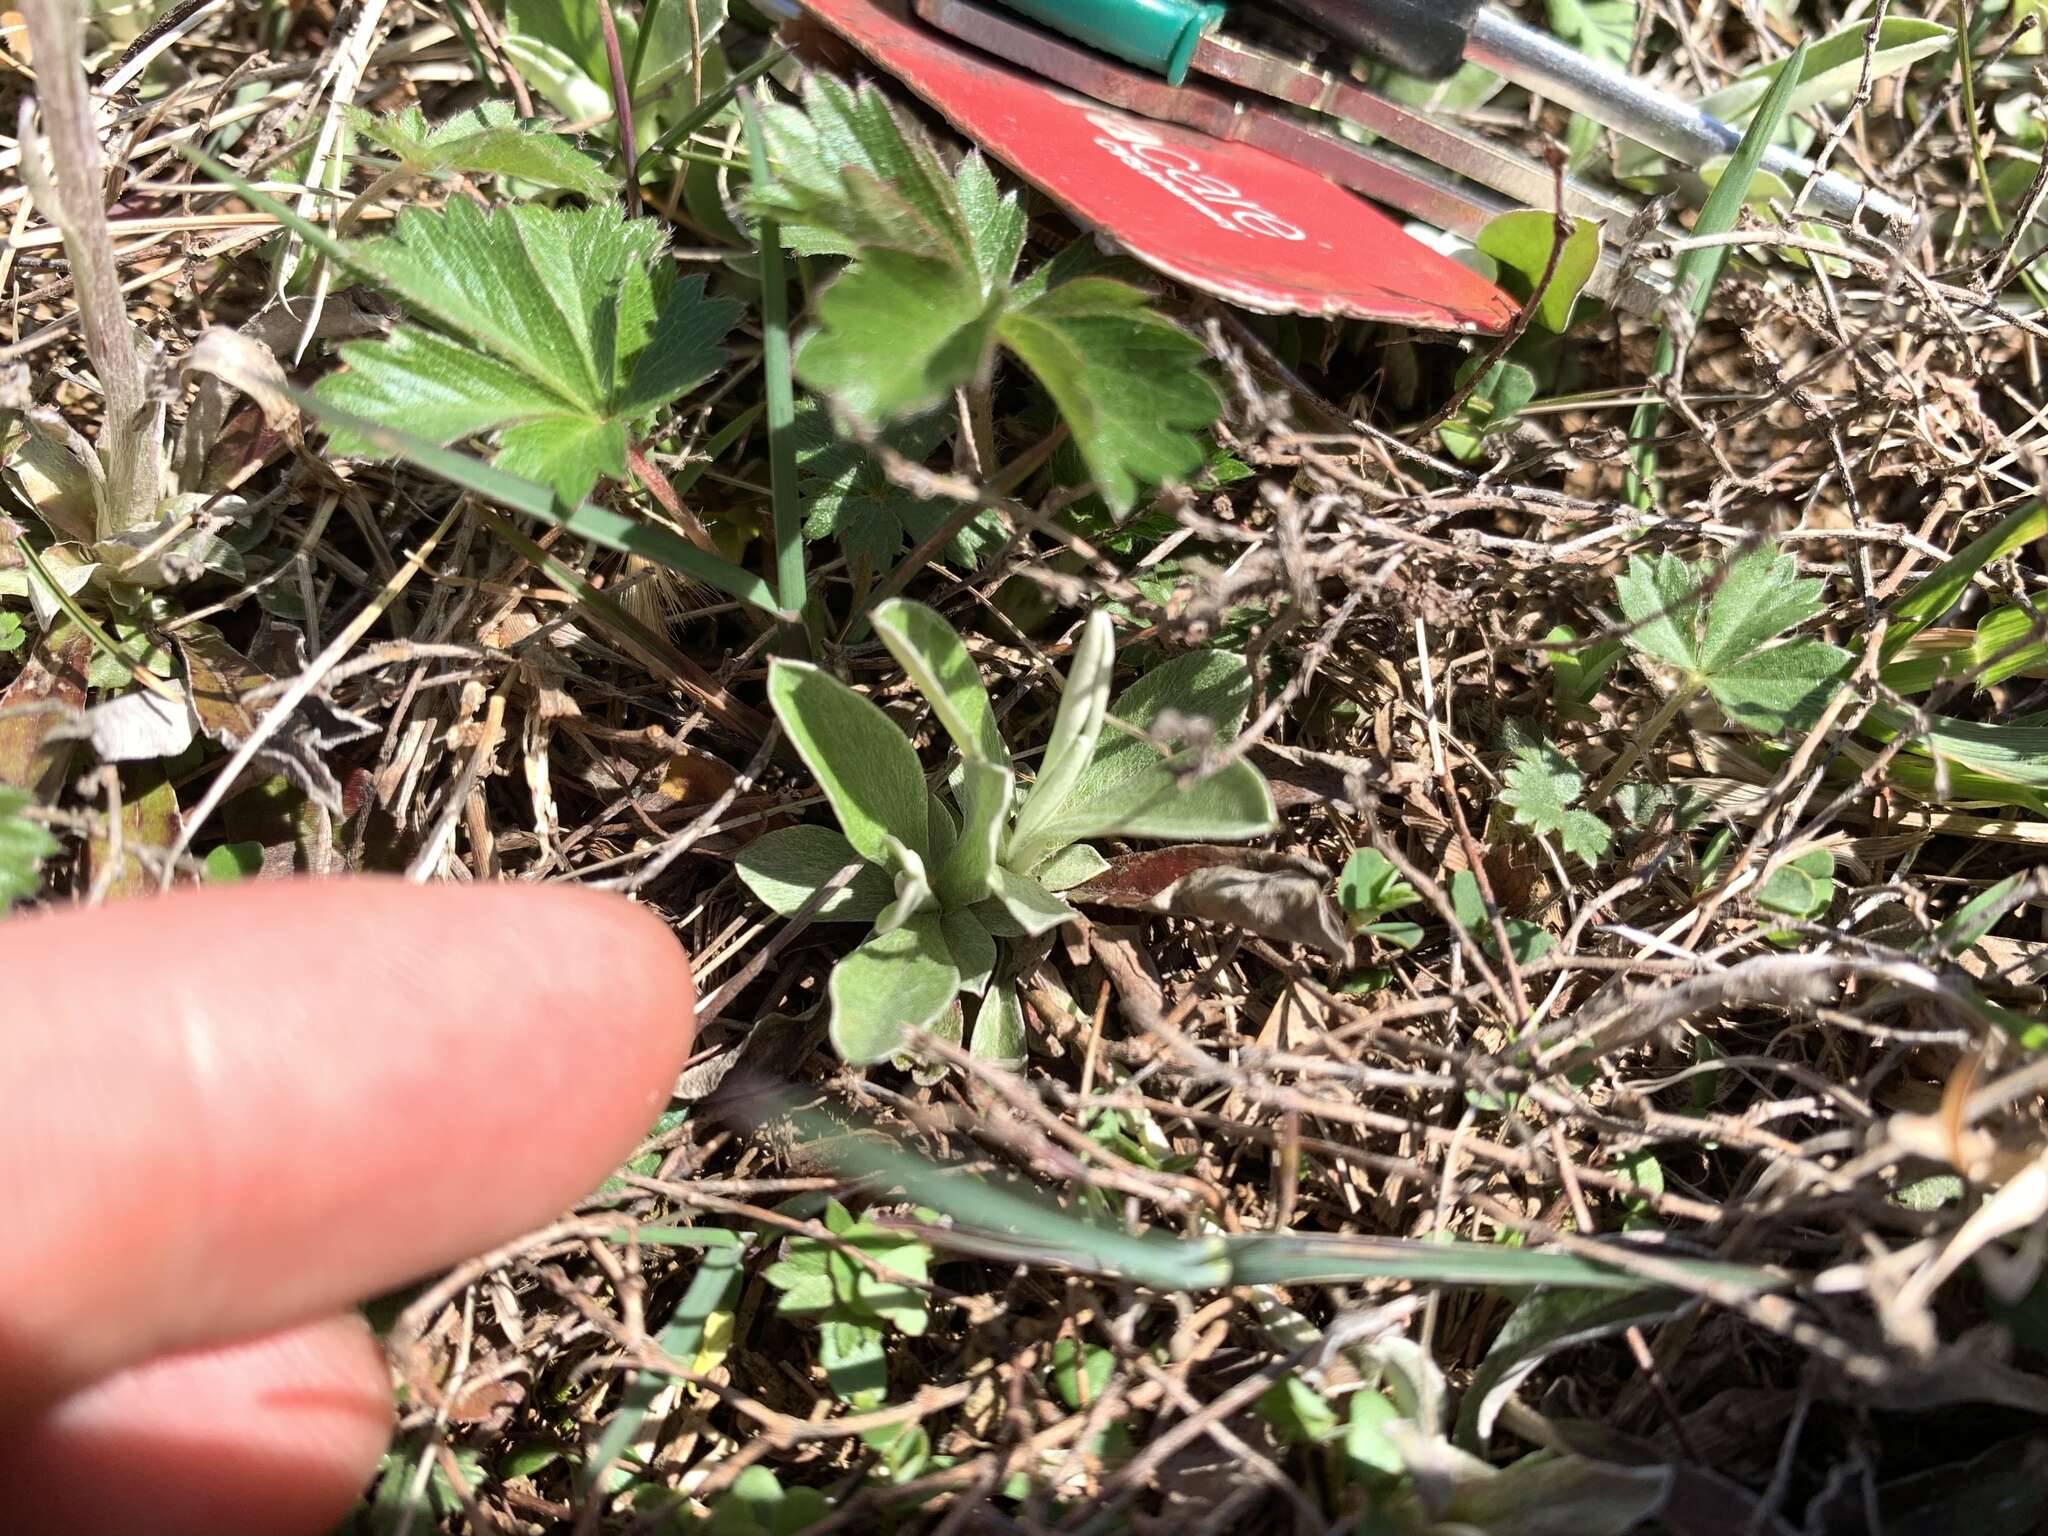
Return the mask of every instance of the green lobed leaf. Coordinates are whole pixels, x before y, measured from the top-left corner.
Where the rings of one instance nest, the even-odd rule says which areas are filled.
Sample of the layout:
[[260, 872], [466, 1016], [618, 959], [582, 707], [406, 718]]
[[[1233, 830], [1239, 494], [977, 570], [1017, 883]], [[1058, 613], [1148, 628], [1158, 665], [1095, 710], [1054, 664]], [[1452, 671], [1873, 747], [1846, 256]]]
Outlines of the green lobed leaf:
[[890, 934], [873, 936], [835, 965], [829, 981], [831, 1041], [842, 1060], [854, 1065], [885, 1061], [903, 1049], [912, 1031], [929, 1028], [957, 997], [961, 980], [937, 915], [928, 913], [913, 918]]
[[1539, 392], [1535, 374], [1524, 364], [1508, 359], [1488, 363], [1483, 355], [1470, 360], [1460, 368], [1455, 380], [1460, 387], [1475, 379], [1456, 413], [1440, 425], [1437, 433], [1446, 450], [1463, 462], [1477, 458], [1484, 450], [1486, 438], [1510, 425]]
[[[952, 516], [957, 504], [923, 498], [895, 484], [864, 445], [838, 435], [819, 397], [806, 395], [797, 404], [795, 431], [806, 538], [835, 537], [856, 571], [863, 563], [872, 577], [891, 568], [907, 543], [922, 542]], [[901, 422], [880, 434], [880, 444], [912, 461], [924, 462], [952, 428], [949, 413], [941, 409]], [[983, 509], [943, 547], [942, 557], [966, 569], [976, 567], [1006, 537], [1000, 515]]]
[[1699, 669], [1697, 638], [1700, 574], [1673, 554], [1661, 553], [1648, 558], [1632, 555], [1616, 584], [1617, 599], [1630, 629], [1629, 643], [1659, 660], [1692, 674]]
[[1710, 676], [1740, 661], [1777, 636], [1818, 616], [1825, 609], [1820, 579], [1798, 577], [1796, 561], [1768, 542], [1731, 563], [1709, 600], [1704, 637], [1700, 646], [1698, 670]]
[[1350, 855], [1339, 877], [1337, 894], [1340, 905], [1355, 923], [1368, 922], [1421, 901], [1419, 893], [1402, 878], [1390, 860], [1373, 848], [1358, 848]]
[[[1637, 27], [1637, 10], [1634, 0], [1547, 0], [1546, 7], [1550, 30], [1583, 55], [1620, 73], [1626, 73], [1631, 62]], [[1603, 126], [1583, 114], [1574, 113], [1567, 131], [1566, 145], [1572, 162], [1583, 160], [1599, 139]]]
[[1841, 649], [1809, 637], [1799, 637], [1762, 652], [1706, 678], [1707, 689], [1731, 721], [1766, 735], [1779, 735], [1814, 724], [1855, 662], [1853, 657]]
[[[628, 435], [638, 421], [711, 375], [727, 357], [719, 342], [739, 316], [737, 303], [707, 297], [703, 276], [677, 282], [657, 260], [661, 234], [649, 220], [628, 220], [613, 206], [576, 210], [527, 204], [484, 212], [460, 197], [437, 210], [407, 209], [394, 235], [340, 246], [324, 236], [318, 247], [395, 293], [410, 311], [438, 327], [438, 335], [403, 326], [383, 341], [353, 343], [342, 350], [350, 370], [322, 381], [315, 393], [345, 411], [445, 443], [473, 432], [504, 430], [499, 467], [551, 484], [565, 503], [579, 502], [599, 479], [622, 477]], [[365, 451], [367, 442], [345, 432], [342, 451]]]
[[829, 397], [838, 409], [865, 426], [879, 426], [927, 408], [984, 372], [1001, 302], [982, 292], [977, 275], [958, 264], [883, 250], [871, 253], [838, 276], [813, 303], [818, 326], [798, 345], [795, 373], [804, 386]]
[[1021, 360], [1054, 399], [1105, 503], [1118, 514], [1135, 506], [1141, 486], [1185, 481], [1202, 469], [1207, 449], [1196, 433], [1211, 426], [1221, 409], [1221, 397], [1202, 369], [1206, 352], [1193, 336], [1149, 309], [1143, 291], [1106, 278], [1080, 278], [1060, 285], [1003, 316], [997, 329], [1003, 344]]
[[1575, 806], [1585, 791], [1585, 778], [1549, 739], [1538, 735], [1514, 747], [1513, 761], [1504, 774], [1500, 803], [1509, 809], [1514, 822], [1539, 834], [1557, 837], [1568, 855], [1574, 855], [1590, 866], [1597, 864], [1611, 846], [1612, 832], [1599, 817]]

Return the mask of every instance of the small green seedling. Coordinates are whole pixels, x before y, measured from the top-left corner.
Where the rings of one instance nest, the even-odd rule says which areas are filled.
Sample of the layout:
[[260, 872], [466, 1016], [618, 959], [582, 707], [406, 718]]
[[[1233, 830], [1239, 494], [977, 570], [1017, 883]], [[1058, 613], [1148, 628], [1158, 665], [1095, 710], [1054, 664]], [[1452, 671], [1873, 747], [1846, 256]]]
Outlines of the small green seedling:
[[1612, 844], [1612, 830], [1595, 814], [1578, 806], [1585, 788], [1584, 776], [1547, 736], [1519, 729], [1511, 740], [1513, 761], [1504, 774], [1500, 804], [1508, 810], [1515, 823], [1541, 836], [1556, 837], [1567, 855], [1576, 855], [1589, 866], [1597, 865]]
[[1109, 705], [1115, 646], [1110, 617], [1092, 613], [1076, 645], [1052, 735], [1035, 779], [1023, 789], [981, 677], [958, 634], [935, 610], [898, 598], [874, 610], [873, 626], [926, 699], [962, 756], [946, 800], [930, 792], [911, 741], [878, 707], [815, 666], [777, 658], [768, 690], [777, 718], [825, 793], [841, 830], [806, 825], [768, 833], [736, 857], [737, 873], [755, 895], [780, 914], [793, 916], [849, 869], [852, 877], [824, 897], [814, 919], [873, 923], [873, 934], [834, 968], [829, 986], [832, 1043], [849, 1063], [876, 1062], [899, 1054], [919, 1029], [960, 1038], [961, 993], [981, 997], [969, 1049], [986, 1060], [1021, 1064], [1025, 1042], [1022, 1010], [1014, 986], [997, 980], [997, 940], [1041, 935], [1076, 916], [1059, 894], [1095, 876], [1107, 863], [1084, 839], [1103, 836], [1228, 841], [1262, 836], [1276, 825], [1272, 796], [1261, 774], [1241, 759], [1197, 778], [1202, 749], [1171, 742], [1199, 720], [1214, 739], [1228, 739], [1242, 726], [1252, 686], [1244, 660], [1224, 652], [1194, 652], [1157, 667]]
[[1377, 937], [1404, 950], [1411, 949], [1423, 938], [1421, 925], [1407, 920], [1386, 920], [1389, 914], [1420, 902], [1420, 894], [1400, 876], [1390, 861], [1374, 848], [1357, 849], [1347, 861], [1338, 881], [1338, 899], [1354, 932]]

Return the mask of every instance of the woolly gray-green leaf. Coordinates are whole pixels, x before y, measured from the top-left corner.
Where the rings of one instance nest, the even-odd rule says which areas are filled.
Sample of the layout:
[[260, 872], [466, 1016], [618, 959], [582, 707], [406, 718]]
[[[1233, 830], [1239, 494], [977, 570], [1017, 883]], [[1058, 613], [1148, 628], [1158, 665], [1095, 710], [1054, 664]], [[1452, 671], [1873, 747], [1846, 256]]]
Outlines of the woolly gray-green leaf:
[[[1038, 936], [1078, 916], [1067, 903], [1030, 877], [999, 866], [994, 872], [995, 892], [991, 902], [1008, 917], [1016, 936]], [[991, 932], [1003, 934], [1005, 930], [989, 924]]]
[[995, 941], [971, 910], [962, 909], [945, 913], [940, 921], [949, 952], [960, 975], [959, 990], [976, 995], [982, 994], [994, 972], [998, 957]]
[[924, 605], [898, 598], [877, 606], [870, 618], [876, 632], [927, 700], [962, 753], [999, 767], [1008, 767], [1010, 758], [979, 670], [957, 632], [940, 614]]
[[915, 752], [901, 730], [875, 704], [810, 664], [778, 658], [771, 663], [768, 692], [777, 717], [824, 792], [851, 845], [869, 863], [887, 864], [886, 835], [892, 835], [923, 857], [931, 852], [927, 791]]
[[849, 864], [860, 863], [859, 872], [813, 914], [814, 920], [871, 922], [895, 896], [889, 876], [881, 867], [865, 862], [843, 834], [822, 826], [802, 825], [769, 831], [734, 855], [735, 872], [751, 893], [779, 915], [793, 916], [823, 885]]
[[959, 795], [964, 816], [958, 838], [941, 862], [934, 882], [942, 901], [949, 907], [980, 901], [991, 893], [999, 848], [1012, 804], [1014, 777], [1009, 769], [971, 757], [962, 765]]
[[988, 987], [978, 1009], [969, 1042], [969, 1051], [977, 1058], [1009, 1070], [1019, 1069], [1026, 1063], [1028, 1052], [1028, 1033], [1020, 1001], [1014, 986], [1006, 982]]
[[857, 1065], [887, 1060], [905, 1047], [911, 1032], [929, 1028], [954, 1001], [962, 982], [937, 915], [926, 912], [891, 933], [872, 937], [836, 964], [829, 980], [831, 1042], [843, 1061]]

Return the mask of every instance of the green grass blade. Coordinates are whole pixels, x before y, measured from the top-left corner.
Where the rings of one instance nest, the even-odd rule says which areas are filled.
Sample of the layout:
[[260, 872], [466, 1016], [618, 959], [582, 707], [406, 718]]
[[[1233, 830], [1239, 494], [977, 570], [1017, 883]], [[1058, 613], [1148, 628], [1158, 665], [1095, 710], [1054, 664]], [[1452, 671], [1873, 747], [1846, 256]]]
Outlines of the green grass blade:
[[[815, 1116], [798, 1121], [814, 1138], [809, 1150], [846, 1176], [881, 1181], [901, 1188], [911, 1200], [952, 1218], [964, 1230], [996, 1236], [1007, 1256], [1019, 1261], [1073, 1266], [1089, 1272], [1112, 1274], [1163, 1291], [1207, 1289], [1230, 1283], [1230, 1268], [1220, 1260], [1220, 1244], [1214, 1240], [1187, 1242], [1169, 1238], [1133, 1236], [1060, 1209], [1044, 1198], [992, 1184], [959, 1170], [940, 1165], [873, 1136], [851, 1134]], [[945, 1245], [946, 1232], [923, 1233], [936, 1245]]]
[[[1734, 227], [1767, 148], [1773, 142], [1799, 84], [1808, 45], [1802, 42], [1785, 63], [1731, 158], [1700, 210], [1691, 232], [1696, 236], [1719, 235]], [[1673, 291], [1695, 320], [1702, 315], [1730, 251], [1725, 244], [1690, 248], [1679, 259]], [[1661, 400], [1638, 406], [1629, 432], [1634, 445], [1634, 467], [1628, 479], [1629, 496], [1637, 505], [1648, 506], [1655, 477], [1655, 432], [1664, 410]], [[1668, 375], [1676, 364], [1676, 343], [1668, 327], [1660, 337], [1655, 366], [1656, 377]]]
[[[704, 1255], [670, 1322], [656, 1339], [663, 1354], [686, 1366], [702, 1351], [711, 1319], [718, 1311], [736, 1308], [742, 1289], [744, 1247], [732, 1233], [718, 1233], [728, 1241], [704, 1244]], [[632, 1444], [668, 1380], [662, 1373], [644, 1370], [635, 1374], [625, 1389], [619, 1408], [608, 1420], [577, 1480], [585, 1497]], [[621, 1468], [610, 1480], [620, 1487], [631, 1477], [630, 1471]], [[690, 1234], [695, 1245], [711, 1234]]]
[[706, 96], [689, 112], [663, 132], [650, 146], [643, 158], [670, 151], [708, 124], [747, 87], [788, 56], [788, 48], [777, 48], [757, 59]]
[[1882, 654], [1888, 663], [1912, 636], [1936, 620], [1959, 600], [1976, 574], [1991, 563], [2048, 534], [2048, 506], [2037, 502], [2021, 507], [1959, 551], [1893, 602]]
[[[1590, 1290], [1631, 1291], [1656, 1288], [1656, 1283], [1619, 1267], [1549, 1248], [1517, 1248], [1473, 1242], [1359, 1238], [1339, 1235], [1248, 1233], [1224, 1239], [1235, 1285], [1337, 1284], [1401, 1278], [1423, 1283], [1493, 1287], [1564, 1286]], [[1702, 1281], [1749, 1291], [1768, 1291], [1783, 1283], [1766, 1272], [1743, 1266], [1650, 1254]]]
[[[776, 569], [776, 592], [782, 609], [800, 612], [805, 596], [802, 513], [798, 497], [793, 373], [785, 267], [777, 222], [763, 217], [757, 226], [762, 302], [763, 370], [770, 465]], [[756, 185], [765, 186], [770, 178], [766, 147], [752, 94], [740, 98], [748, 138], [752, 174]]]
[[646, 524], [588, 501], [572, 508], [562, 506], [549, 487], [498, 468], [469, 455], [344, 411], [306, 392], [293, 390], [292, 397], [302, 409], [332, 427], [338, 426], [381, 451], [471, 492], [485, 500], [553, 524], [607, 548], [638, 555], [718, 589], [777, 618], [795, 617], [780, 608], [767, 584], [753, 573], [701, 550], [670, 530]]

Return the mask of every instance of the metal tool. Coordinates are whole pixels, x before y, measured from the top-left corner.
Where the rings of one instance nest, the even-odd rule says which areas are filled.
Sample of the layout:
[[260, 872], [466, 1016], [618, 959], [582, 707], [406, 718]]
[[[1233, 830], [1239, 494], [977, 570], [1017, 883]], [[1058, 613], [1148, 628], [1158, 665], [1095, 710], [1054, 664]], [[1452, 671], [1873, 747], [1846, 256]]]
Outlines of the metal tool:
[[[1441, 230], [1472, 240], [1495, 218], [1520, 206], [1550, 207], [1556, 194], [1551, 173], [1502, 146], [1401, 109], [1375, 117], [1374, 127], [1418, 153], [1355, 142], [1288, 111], [1194, 84], [1175, 86], [1159, 75], [1120, 66], [1088, 50], [973, 0], [917, 0], [918, 14], [937, 29], [1009, 64], [1146, 118], [1181, 124], [1219, 141], [1251, 144]], [[1658, 273], [1644, 268], [1625, 269], [1611, 248], [1587, 285], [1594, 296], [1637, 313], [1652, 313], [1667, 288]], [[1616, 241], [1633, 216], [1627, 205], [1579, 183], [1566, 182], [1566, 205], [1573, 213], [1605, 222]], [[1517, 199], [1511, 202], [1445, 172], [1445, 165]], [[1278, 88], [1266, 94], [1290, 99]], [[1268, 75], [1269, 85], [1288, 84]]]
[[[1471, 61], [1692, 168], [1735, 151], [1742, 132], [1689, 103], [1588, 58], [1554, 38], [1476, 0], [1274, 0], [1252, 8], [1284, 11], [1344, 45], [1427, 77], [1440, 77]], [[1358, 86], [1221, 32], [1227, 7], [1204, 0], [997, 0], [1006, 8], [1089, 46], [1182, 85], [1193, 72], [1347, 120], [1531, 207], [1551, 206], [1544, 169]], [[1766, 149], [1762, 165], [1793, 186], [1805, 186], [1805, 207], [1876, 235], [1909, 231], [1918, 220], [1909, 206], [1831, 171], [1816, 175], [1812, 163], [1777, 146]]]

